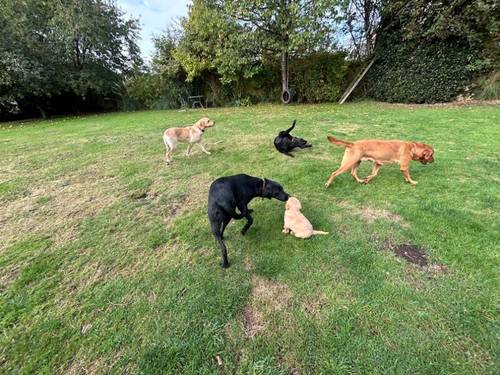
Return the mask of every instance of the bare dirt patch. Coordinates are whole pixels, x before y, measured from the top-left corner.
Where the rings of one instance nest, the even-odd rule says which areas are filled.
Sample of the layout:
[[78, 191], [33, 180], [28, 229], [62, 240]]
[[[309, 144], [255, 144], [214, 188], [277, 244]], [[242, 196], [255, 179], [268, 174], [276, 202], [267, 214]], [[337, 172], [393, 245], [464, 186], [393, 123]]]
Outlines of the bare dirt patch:
[[[409, 264], [405, 271], [404, 280], [415, 289], [420, 290], [424, 289], [426, 286], [426, 279], [434, 279], [446, 274], [449, 272], [449, 268], [445, 265], [434, 263], [429, 263], [427, 255], [424, 249], [412, 244], [396, 244], [389, 240], [385, 240], [384, 243], [386, 249], [391, 251], [398, 257], [402, 258]], [[427, 277], [422, 278], [423, 275]]]
[[406, 228], [410, 225], [399, 215], [395, 213], [389, 211], [385, 209], [380, 209], [376, 208], [368, 207], [359, 208], [352, 205], [348, 202], [343, 201], [339, 203], [339, 206], [349, 209], [353, 213], [359, 216], [369, 223], [371, 224], [380, 219], [392, 222]]
[[252, 275], [252, 291], [249, 303], [243, 308], [241, 317], [245, 339], [251, 339], [264, 330], [267, 326], [266, 316], [267, 316], [277, 311], [281, 311], [289, 307], [291, 301], [292, 295], [287, 285], [255, 275]]
[[254, 275], [252, 278], [253, 289], [252, 290], [252, 298], [257, 301], [269, 310], [280, 310], [288, 307], [291, 300], [292, 295], [287, 285]]
[[246, 256], [244, 259], [244, 268], [246, 272], [252, 272], [253, 268], [253, 264], [252, 261], [249, 256]]
[[327, 304], [326, 300], [323, 295], [319, 295], [312, 298], [309, 298], [303, 302], [302, 306], [302, 310], [308, 315], [312, 316], [316, 319], [321, 320], [323, 317], [323, 310]]
[[250, 339], [254, 338], [259, 332], [265, 329], [266, 325], [261, 313], [253, 306], [247, 305], [243, 310], [242, 315], [244, 331], [245, 338]]
[[[192, 177], [193, 181], [189, 180], [188, 185], [184, 188], [181, 186], [173, 186], [177, 190], [163, 191], [164, 196], [162, 198], [158, 203], [164, 217], [164, 223], [169, 224], [172, 220], [181, 215], [194, 209], [198, 208], [205, 203], [208, 190], [212, 179], [208, 173], [206, 173]], [[161, 195], [162, 193], [155, 189], [154, 191], [157, 195]], [[155, 187], [160, 183], [154, 183]], [[165, 186], [169, 184], [164, 181]]]
[[[53, 232], [55, 246], [64, 242], [76, 239], [78, 235], [76, 225], [84, 218], [95, 215], [103, 209], [117, 202], [120, 196], [114, 178], [103, 176], [97, 176], [93, 178], [83, 179], [78, 176], [73, 176], [64, 179], [41, 183], [40, 185], [32, 189], [30, 195], [16, 200], [4, 203], [0, 215], [0, 224], [2, 228], [0, 251], [27, 236]], [[39, 197], [50, 197], [46, 204], [41, 204]]]
[[445, 265], [435, 264], [431, 264], [424, 268], [430, 277], [436, 277], [445, 274], [449, 273], [449, 268]]
[[23, 267], [24, 269], [24, 264], [18, 263], [17, 264], [11, 265], [2, 269], [2, 273], [0, 276], [0, 292], [2, 292], [2, 289], [7, 289], [14, 281], [21, 270]]
[[402, 217], [396, 214], [384, 209], [377, 209], [366, 207], [359, 210], [357, 213], [370, 223], [372, 223], [379, 219], [382, 219], [388, 221], [394, 222], [404, 227], [409, 227], [408, 223], [404, 221]]
[[421, 267], [426, 266], [428, 263], [427, 256], [422, 248], [419, 248], [418, 246], [410, 244], [402, 244], [391, 249], [395, 255], [404, 259], [408, 262], [417, 265]]

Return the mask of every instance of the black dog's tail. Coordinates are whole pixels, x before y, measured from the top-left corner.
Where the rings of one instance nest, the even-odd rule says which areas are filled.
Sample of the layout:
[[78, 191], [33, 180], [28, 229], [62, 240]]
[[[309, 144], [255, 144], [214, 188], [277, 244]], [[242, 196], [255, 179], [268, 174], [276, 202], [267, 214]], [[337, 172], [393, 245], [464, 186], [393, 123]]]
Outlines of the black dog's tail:
[[296, 120], [294, 120], [291, 127], [285, 131], [288, 135], [294, 128], [296, 124]]

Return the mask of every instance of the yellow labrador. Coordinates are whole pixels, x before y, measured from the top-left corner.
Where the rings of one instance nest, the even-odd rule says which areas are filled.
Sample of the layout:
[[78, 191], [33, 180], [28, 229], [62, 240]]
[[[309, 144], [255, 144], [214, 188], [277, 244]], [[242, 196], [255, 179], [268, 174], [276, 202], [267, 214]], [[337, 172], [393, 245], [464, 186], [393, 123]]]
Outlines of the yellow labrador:
[[205, 154], [209, 155], [210, 153], [203, 146], [200, 142], [205, 129], [214, 126], [215, 122], [205, 117], [197, 121], [193, 126], [187, 127], [178, 127], [166, 129], [163, 135], [163, 140], [166, 148], [165, 161], [168, 163], [172, 161], [172, 155], [179, 142], [187, 142], [188, 146], [186, 152], [186, 156], [188, 156], [191, 150], [193, 144], [197, 144]]
[[320, 234], [328, 234], [328, 232], [314, 230], [312, 225], [309, 221], [301, 212], [301, 204], [299, 200], [295, 197], [291, 197], [286, 201], [284, 220], [284, 227], [282, 232], [286, 234], [290, 233], [299, 238], [308, 238], [313, 235]]

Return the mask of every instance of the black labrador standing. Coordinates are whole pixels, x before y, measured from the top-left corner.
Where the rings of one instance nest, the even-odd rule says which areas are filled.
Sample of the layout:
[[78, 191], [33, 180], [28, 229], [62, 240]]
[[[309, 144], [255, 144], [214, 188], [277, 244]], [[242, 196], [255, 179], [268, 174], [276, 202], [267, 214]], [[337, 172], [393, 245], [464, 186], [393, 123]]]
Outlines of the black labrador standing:
[[[230, 266], [227, 257], [227, 250], [223, 240], [224, 231], [231, 219], [239, 220], [244, 217], [248, 220], [240, 232], [244, 236], [254, 221], [251, 216], [252, 210], [247, 207], [248, 203], [255, 197], [274, 198], [284, 202], [288, 199], [289, 195], [284, 191], [282, 186], [276, 182], [266, 179], [251, 176], [244, 174], [218, 178], [210, 186], [208, 201], [208, 215], [211, 225], [212, 231], [220, 246], [222, 254], [222, 260], [221, 264], [224, 269]], [[240, 213], [235, 212], [237, 207]]]
[[291, 127], [284, 131], [280, 131], [278, 135], [274, 140], [274, 144], [277, 150], [282, 153], [291, 157], [295, 157], [289, 152], [296, 148], [302, 148], [300, 149], [311, 147], [313, 146], [304, 139], [295, 137], [290, 134], [290, 133], [294, 128], [296, 124], [296, 120], [294, 120]]

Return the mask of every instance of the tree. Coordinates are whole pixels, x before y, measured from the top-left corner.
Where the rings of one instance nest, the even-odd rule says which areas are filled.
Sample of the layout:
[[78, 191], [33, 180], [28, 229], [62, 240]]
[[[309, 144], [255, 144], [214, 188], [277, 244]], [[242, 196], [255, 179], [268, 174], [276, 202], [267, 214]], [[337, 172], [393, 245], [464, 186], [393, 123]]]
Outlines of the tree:
[[57, 0], [53, 1], [21, 0], [3, 0], [0, 4], [0, 34], [4, 36], [0, 40], [0, 102], [16, 101], [21, 104], [30, 104], [38, 108], [45, 117], [45, 106], [52, 96], [64, 93], [70, 93], [83, 98], [89, 93], [104, 95], [111, 92], [116, 85], [121, 80], [121, 76], [139, 63], [139, 50], [136, 43], [138, 24], [136, 20], [126, 20], [123, 13], [116, 5], [114, 1], [88, 0]]
[[430, 103], [454, 100], [461, 94], [468, 95], [477, 77], [498, 68], [498, 49], [494, 41], [498, 31], [498, 22], [495, 17], [498, 6], [494, 0], [438, 0], [417, 0], [409, 2], [405, 0], [394, 0], [383, 2], [376, 46], [377, 59], [367, 76], [368, 94], [378, 100], [397, 102]]
[[188, 16], [180, 21], [184, 32], [173, 54], [174, 58], [181, 63], [188, 75], [188, 80], [192, 80], [204, 71], [216, 71], [223, 83], [230, 83], [241, 77], [249, 78], [257, 72], [256, 57], [243, 41], [244, 35], [241, 26], [204, 0], [195, 0], [189, 9]]
[[226, 13], [230, 15], [239, 22], [249, 37], [259, 49], [261, 53], [279, 54], [281, 61], [282, 99], [287, 104], [291, 99], [289, 89], [289, 65], [290, 55], [313, 50], [324, 41], [331, 31], [331, 22], [335, 13], [335, 2], [327, 0], [314, 1], [310, 0], [214, 0], [213, 3]]
[[355, 58], [365, 58], [372, 55], [375, 43], [376, 32], [380, 21], [380, 9], [382, 4], [382, 0], [346, 0], [342, 6], [342, 11], [345, 22], [345, 30], [348, 32], [354, 47], [353, 54]]
[[498, 2], [494, 0], [417, 0], [410, 2], [403, 0], [392, 0], [383, 3], [381, 29], [391, 32], [398, 31], [406, 42], [411, 40], [423, 43], [431, 43], [443, 41], [462, 41], [468, 44], [470, 53], [469, 61], [464, 61], [472, 72], [484, 72], [494, 68], [498, 69], [499, 59], [498, 39], [500, 24], [497, 19], [498, 9]]
[[179, 42], [182, 37], [182, 31], [175, 28], [171, 27], [162, 35], [154, 38], [154, 42], [155, 50], [150, 67], [141, 71], [137, 71], [126, 79], [124, 87], [124, 100], [123, 104], [126, 109], [137, 109], [141, 108], [158, 109], [177, 108], [180, 103], [179, 97], [184, 97], [190, 93], [191, 89], [191, 84], [186, 81], [186, 73], [179, 62], [173, 56], [174, 51], [178, 46]]
[[443, 40], [452, 37], [466, 38], [471, 43], [481, 43], [490, 38], [498, 31], [499, 23], [497, 19], [498, 11], [498, 2], [494, 0], [416, 0], [409, 2], [405, 0], [392, 0], [383, 2], [383, 15], [386, 21], [384, 27], [394, 26], [401, 28], [404, 33], [405, 38], [425, 38], [430, 41], [435, 38]]

